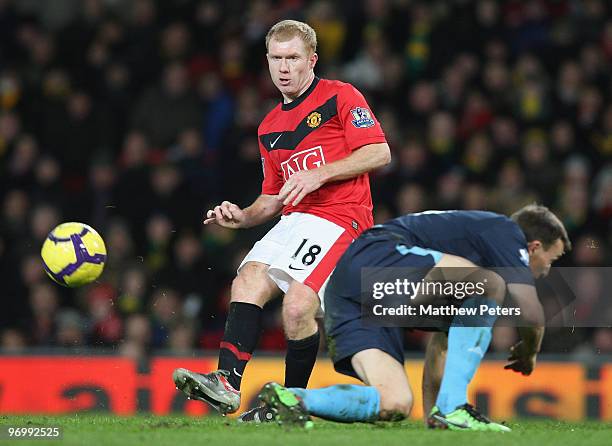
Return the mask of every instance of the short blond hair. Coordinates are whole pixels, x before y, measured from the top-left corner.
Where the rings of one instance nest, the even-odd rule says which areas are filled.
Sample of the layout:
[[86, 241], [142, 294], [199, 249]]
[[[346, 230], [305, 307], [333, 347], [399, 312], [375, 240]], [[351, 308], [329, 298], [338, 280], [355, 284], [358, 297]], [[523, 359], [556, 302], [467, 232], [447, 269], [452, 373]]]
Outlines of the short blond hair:
[[303, 41], [305, 48], [312, 53], [316, 53], [317, 41], [316, 33], [313, 28], [306, 23], [294, 20], [284, 20], [277, 23], [271, 27], [266, 36], [266, 49], [269, 50], [269, 41], [273, 38], [279, 41], [287, 41], [297, 36]]

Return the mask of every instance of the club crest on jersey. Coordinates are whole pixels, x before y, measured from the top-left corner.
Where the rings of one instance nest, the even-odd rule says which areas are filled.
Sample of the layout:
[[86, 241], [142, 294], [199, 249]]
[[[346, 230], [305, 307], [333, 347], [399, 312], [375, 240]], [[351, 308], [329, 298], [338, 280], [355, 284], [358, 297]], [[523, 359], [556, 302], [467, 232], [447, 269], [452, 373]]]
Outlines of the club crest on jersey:
[[519, 249], [519, 256], [521, 261], [525, 266], [529, 266], [530, 260], [528, 252], [526, 249]]
[[358, 107], [351, 110], [351, 114], [353, 115], [354, 119], [351, 123], [357, 128], [366, 128], [374, 126], [375, 122], [371, 115], [370, 111], [366, 108]]
[[319, 126], [321, 124], [322, 116], [319, 112], [311, 112], [306, 119], [307, 125], [311, 128], [315, 128]]
[[283, 172], [283, 176], [285, 181], [289, 179], [291, 175], [303, 170], [311, 170], [319, 167], [325, 164], [322, 148], [320, 145], [294, 154], [285, 161], [280, 164]]

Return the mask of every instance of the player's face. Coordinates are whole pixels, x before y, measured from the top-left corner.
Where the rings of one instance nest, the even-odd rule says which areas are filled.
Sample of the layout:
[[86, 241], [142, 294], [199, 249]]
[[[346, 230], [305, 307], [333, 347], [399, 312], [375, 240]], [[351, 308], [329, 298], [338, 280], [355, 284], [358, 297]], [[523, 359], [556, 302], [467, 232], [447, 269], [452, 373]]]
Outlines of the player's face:
[[316, 53], [310, 53], [306, 48], [303, 41], [297, 36], [287, 41], [279, 41], [275, 39], [271, 39], [269, 43], [267, 56], [270, 74], [273, 82], [283, 95], [285, 102], [289, 102], [296, 98], [309, 87], [314, 77], [314, 67], [318, 57]]
[[536, 240], [528, 243], [528, 247], [530, 258], [530, 268], [535, 278], [544, 277], [549, 273], [552, 263], [560, 257], [564, 252], [563, 242], [558, 238], [548, 249], [545, 249], [541, 242]]

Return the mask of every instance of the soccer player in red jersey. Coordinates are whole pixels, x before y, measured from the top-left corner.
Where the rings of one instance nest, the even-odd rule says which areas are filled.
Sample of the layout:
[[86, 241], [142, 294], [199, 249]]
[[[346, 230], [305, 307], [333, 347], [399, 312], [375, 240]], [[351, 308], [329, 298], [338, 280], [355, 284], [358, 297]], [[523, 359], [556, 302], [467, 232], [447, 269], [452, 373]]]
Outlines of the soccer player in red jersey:
[[[226, 200], [207, 213], [204, 223], [233, 228], [247, 228], [266, 222], [282, 213], [281, 219], [252, 249], [241, 263], [231, 289], [231, 303], [223, 339], [220, 345], [218, 371], [202, 375], [185, 369], [176, 369], [173, 376], [176, 386], [191, 398], [207, 402], [223, 413], [234, 413], [240, 405], [240, 385], [243, 371], [255, 348], [260, 334], [262, 307], [282, 291], [284, 295], [282, 314], [288, 349], [286, 357], [285, 386], [305, 388], [315, 362], [319, 344], [319, 333], [315, 317], [320, 310], [324, 288], [338, 260], [353, 240], [373, 223], [368, 172], [389, 163], [390, 151], [381, 127], [361, 93], [350, 84], [318, 78], [313, 72], [317, 61], [315, 32], [308, 24], [287, 19], [274, 25], [266, 36], [267, 57], [271, 79], [284, 98], [265, 118], [257, 130], [264, 175], [261, 194], [251, 205], [243, 209]], [[241, 416], [243, 421], [265, 421], [266, 415], [255, 409]]]

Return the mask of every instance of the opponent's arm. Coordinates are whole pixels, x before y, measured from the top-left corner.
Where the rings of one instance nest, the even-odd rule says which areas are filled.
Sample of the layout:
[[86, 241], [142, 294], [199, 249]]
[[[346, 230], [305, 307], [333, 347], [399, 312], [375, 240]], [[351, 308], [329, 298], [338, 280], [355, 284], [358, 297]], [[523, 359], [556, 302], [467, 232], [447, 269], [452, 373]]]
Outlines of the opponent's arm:
[[311, 170], [304, 170], [293, 174], [280, 190], [278, 198], [284, 205], [291, 203], [295, 206], [308, 194], [320, 188], [325, 183], [349, 179], [383, 166], [389, 163], [391, 159], [390, 150], [387, 143], [367, 144], [354, 151], [347, 157]]
[[518, 329], [521, 340], [510, 349], [512, 355], [507, 359], [511, 362], [504, 368], [519, 372], [525, 375], [529, 375], [535, 367], [537, 353], [540, 351], [542, 341], [544, 334], [544, 320], [545, 322], [543, 307], [539, 301], [535, 287], [527, 284], [508, 284], [508, 290], [512, 299], [517, 303], [521, 311], [521, 316], [527, 325]]
[[227, 201], [224, 201], [213, 209], [207, 211], [206, 218], [203, 224], [209, 224], [214, 223], [224, 227], [236, 229], [241, 228], [247, 228], [261, 224], [271, 219], [279, 214], [283, 207], [282, 203], [277, 198], [277, 196], [262, 194], [247, 208], [242, 209], [237, 205]]

